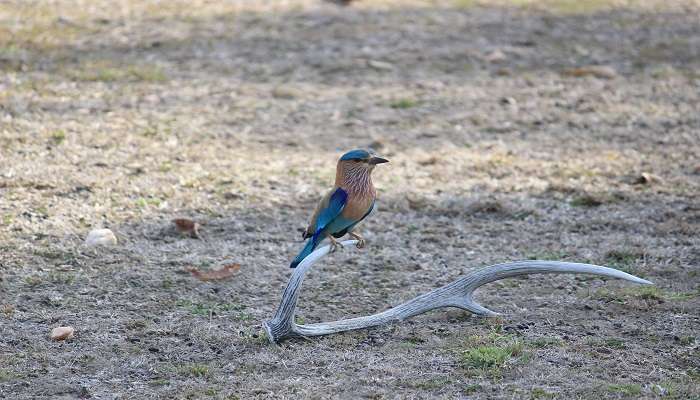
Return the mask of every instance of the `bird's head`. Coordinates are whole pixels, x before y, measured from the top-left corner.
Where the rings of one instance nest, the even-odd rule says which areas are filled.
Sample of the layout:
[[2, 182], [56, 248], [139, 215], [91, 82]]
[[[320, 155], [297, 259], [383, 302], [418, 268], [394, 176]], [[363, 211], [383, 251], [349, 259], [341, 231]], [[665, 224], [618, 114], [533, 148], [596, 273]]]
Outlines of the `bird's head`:
[[361, 149], [355, 149], [346, 153], [340, 158], [338, 163], [339, 167], [343, 166], [353, 168], [351, 169], [362, 168], [372, 171], [376, 165], [389, 162], [389, 160], [378, 156], [372, 151]]

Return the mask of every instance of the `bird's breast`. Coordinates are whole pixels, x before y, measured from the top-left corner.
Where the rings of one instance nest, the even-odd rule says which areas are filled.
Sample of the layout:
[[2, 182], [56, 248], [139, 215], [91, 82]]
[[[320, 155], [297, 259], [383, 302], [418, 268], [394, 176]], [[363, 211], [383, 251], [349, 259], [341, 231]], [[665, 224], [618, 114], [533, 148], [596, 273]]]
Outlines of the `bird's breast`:
[[355, 221], [359, 220], [366, 215], [374, 201], [374, 196], [351, 196], [342, 212], [342, 216], [347, 219], [353, 220]]

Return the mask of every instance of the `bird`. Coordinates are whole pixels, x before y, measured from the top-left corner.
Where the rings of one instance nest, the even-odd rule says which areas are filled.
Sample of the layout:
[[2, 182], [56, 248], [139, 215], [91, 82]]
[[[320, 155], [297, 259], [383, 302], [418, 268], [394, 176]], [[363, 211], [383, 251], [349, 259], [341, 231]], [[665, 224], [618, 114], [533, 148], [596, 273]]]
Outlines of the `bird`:
[[376, 190], [373, 185], [371, 175], [376, 165], [389, 162], [389, 160], [378, 156], [373, 151], [362, 149], [354, 149], [343, 154], [338, 161], [336, 169], [336, 175], [334, 187], [320, 200], [312, 216], [308, 226], [301, 235], [308, 240], [302, 250], [291, 263], [290, 267], [295, 268], [306, 257], [313, 252], [322, 241], [327, 238], [331, 244], [331, 252], [335, 251], [338, 246], [342, 246], [336, 239], [348, 234], [357, 241], [357, 248], [365, 247], [365, 239], [354, 230], [358, 224], [368, 216], [373, 209], [376, 197]]

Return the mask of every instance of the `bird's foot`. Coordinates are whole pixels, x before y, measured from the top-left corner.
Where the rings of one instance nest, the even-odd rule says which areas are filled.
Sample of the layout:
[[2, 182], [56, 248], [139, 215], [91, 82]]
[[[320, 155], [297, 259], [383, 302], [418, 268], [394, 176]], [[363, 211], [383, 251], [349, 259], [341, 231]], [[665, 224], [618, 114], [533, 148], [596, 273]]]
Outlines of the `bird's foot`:
[[350, 232], [350, 236], [358, 241], [356, 245], [357, 248], [360, 249], [364, 248], [366, 244], [366, 240], [360, 235], [356, 233], [352, 232]]
[[338, 248], [343, 248], [344, 246], [331, 235], [329, 235], [328, 238], [330, 242], [330, 253], [334, 253]]

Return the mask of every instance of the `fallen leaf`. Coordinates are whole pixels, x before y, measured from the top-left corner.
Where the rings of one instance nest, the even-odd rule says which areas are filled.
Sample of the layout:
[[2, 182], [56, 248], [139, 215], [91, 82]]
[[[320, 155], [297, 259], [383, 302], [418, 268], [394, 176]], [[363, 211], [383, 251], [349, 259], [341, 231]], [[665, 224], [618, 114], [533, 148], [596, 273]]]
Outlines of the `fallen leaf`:
[[73, 338], [74, 334], [74, 328], [69, 326], [64, 327], [59, 327], [53, 328], [49, 337], [53, 340], [59, 341]]
[[171, 220], [175, 225], [176, 228], [179, 233], [189, 235], [194, 238], [199, 238], [199, 224], [189, 219], [181, 218], [176, 219]]
[[226, 279], [230, 277], [236, 272], [240, 269], [240, 264], [231, 264], [223, 266], [221, 269], [215, 270], [201, 271], [194, 267], [190, 267], [186, 268], [186, 271], [190, 272], [192, 275], [201, 281], [206, 281], [221, 280]]
[[610, 66], [598, 65], [590, 65], [592, 66], [587, 66], [568, 69], [565, 70], [561, 73], [566, 76], [578, 77], [593, 76], [597, 78], [610, 79], [614, 78], [618, 75], [616, 70]]
[[418, 164], [422, 166], [429, 166], [437, 164], [439, 160], [436, 156], [432, 156], [428, 158], [421, 160], [418, 161]]

